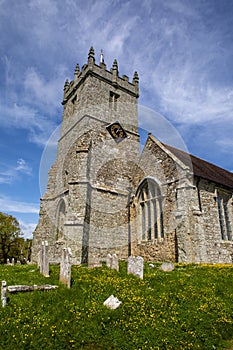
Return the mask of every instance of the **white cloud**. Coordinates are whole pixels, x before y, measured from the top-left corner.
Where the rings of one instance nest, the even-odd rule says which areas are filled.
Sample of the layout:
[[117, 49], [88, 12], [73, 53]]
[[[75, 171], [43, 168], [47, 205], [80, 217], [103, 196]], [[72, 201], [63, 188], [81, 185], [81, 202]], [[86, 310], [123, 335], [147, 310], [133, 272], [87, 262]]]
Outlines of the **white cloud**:
[[37, 72], [36, 68], [32, 67], [28, 68], [25, 75], [24, 86], [26, 95], [24, 100], [34, 106], [48, 115], [52, 115], [56, 113], [62, 99], [62, 92], [65, 80], [66, 74], [66, 68], [63, 66], [58, 66], [54, 68], [53, 76], [49, 80]]
[[33, 107], [26, 105], [19, 106], [16, 102], [14, 105], [9, 107], [0, 103], [0, 121], [2, 126], [7, 127], [11, 127], [28, 130], [29, 134], [29, 141], [37, 144], [40, 146], [44, 146], [47, 142], [50, 135], [56, 127], [56, 119], [54, 120], [47, 118]]
[[[230, 124], [233, 107], [233, 95], [230, 64], [232, 57], [231, 35], [230, 16], [223, 7], [222, 14], [215, 13], [217, 7], [208, 2], [196, 1], [192, 3], [178, 0], [158, 2], [147, 0], [133, 2], [128, 1], [106, 0], [78, 2], [74, 0], [55, 1], [51, 0], [30, 0], [29, 6], [19, 2], [15, 3], [13, 9], [4, 2], [4, 20], [9, 22], [8, 33], [16, 41], [20, 37], [24, 41], [14, 47], [14, 57], [10, 47], [4, 48], [5, 76], [7, 95], [0, 114], [1, 123], [24, 128], [29, 130], [30, 141], [44, 145], [61, 116], [61, 112], [58, 108], [66, 75], [71, 75], [77, 60], [81, 65], [85, 63], [89, 47], [93, 45], [96, 50], [96, 60], [98, 64], [98, 50], [104, 49], [106, 63], [113, 63], [113, 58], [117, 58], [121, 73], [131, 74], [131, 69], [139, 72], [142, 103], [169, 117], [173, 121], [191, 127], [197, 123], [201, 125], [221, 119]], [[30, 31], [25, 28], [22, 18], [26, 18]], [[151, 129], [148, 120], [146, 128]]]
[[0, 196], [0, 205], [1, 211], [9, 213], [9, 212], [16, 213], [39, 214], [39, 204], [36, 203], [20, 202], [13, 200], [10, 198], [6, 196]]
[[[172, 115], [174, 121], [190, 124], [203, 123], [220, 119], [225, 121], [232, 120], [233, 102], [233, 89], [231, 88], [214, 86], [209, 82], [202, 79], [200, 74], [199, 78], [193, 74], [192, 74], [191, 66], [171, 72], [164, 78], [158, 79], [158, 70], [153, 75], [155, 80], [156, 89], [161, 99], [160, 103], [165, 113]], [[160, 71], [161, 75], [165, 71]]]
[[17, 166], [15, 167], [15, 171], [19, 172], [29, 175], [33, 174], [32, 173], [32, 168], [28, 165], [24, 159], [20, 158], [17, 162]]
[[138, 66], [141, 90], [143, 89], [143, 103], [148, 104], [158, 112], [166, 115], [175, 122], [187, 124], [191, 127], [197, 123], [202, 124], [219, 120], [232, 124], [233, 98], [232, 82], [227, 81], [229, 74], [223, 64], [223, 56], [226, 60], [232, 56], [232, 50], [223, 46], [222, 27], [217, 24], [210, 28], [206, 23], [200, 9], [196, 6], [188, 6], [183, 2], [178, 1], [172, 2], [163, 2], [164, 7], [181, 14], [177, 16], [164, 15], [160, 6], [161, 17], [154, 21], [153, 27], [145, 25], [138, 34], [145, 48], [134, 55], [132, 65]]
[[189, 3], [185, 3], [184, 1], [176, 0], [171, 0], [173, 1], [168, 0], [163, 2], [165, 8], [169, 9], [175, 13], [179, 14], [183, 16], [194, 17], [196, 17], [198, 14], [194, 7], [190, 6]]
[[[216, 140], [216, 142], [220, 147], [222, 151], [228, 153], [232, 153], [233, 147], [233, 138], [227, 137], [223, 138], [225, 139]], [[233, 133], [233, 129], [232, 127], [232, 131]]]
[[[32, 175], [32, 169], [23, 158], [19, 158], [16, 165], [12, 166], [2, 164], [0, 170], [0, 183], [5, 184], [10, 184], [19, 179], [21, 175], [28, 175], [28, 176]], [[4, 168], [2, 171], [1, 168]]]
[[48, 17], [52, 16], [56, 16], [58, 11], [56, 2], [52, 0], [30, 0], [29, 5], [29, 6], [32, 11], [34, 10], [39, 14], [44, 17], [44, 16]]
[[33, 233], [37, 225], [37, 223], [27, 223], [21, 220], [19, 220], [19, 224], [21, 229], [23, 233], [24, 239], [32, 239], [33, 237]]

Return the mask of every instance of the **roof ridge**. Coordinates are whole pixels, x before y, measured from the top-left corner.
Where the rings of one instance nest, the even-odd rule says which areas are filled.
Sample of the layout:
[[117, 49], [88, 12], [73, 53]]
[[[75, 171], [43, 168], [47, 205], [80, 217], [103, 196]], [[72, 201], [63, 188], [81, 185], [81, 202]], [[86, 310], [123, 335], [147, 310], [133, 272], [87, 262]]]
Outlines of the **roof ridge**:
[[211, 181], [227, 187], [233, 189], [233, 173], [221, 167], [203, 159], [191, 154], [184, 151], [173, 146], [171, 146], [161, 142], [161, 144], [171, 152], [182, 162], [186, 165], [188, 165], [187, 159], [191, 160], [193, 170], [193, 174], [197, 176]]
[[164, 144], [166, 143], [160, 142], [162, 143], [164, 147], [176, 150], [185, 154], [191, 157], [206, 163], [211, 165], [222, 170], [223, 170], [228, 173], [232, 175], [233, 177], [233, 173], [230, 171], [224, 168], [209, 161], [197, 156], [176, 147], [170, 145]]

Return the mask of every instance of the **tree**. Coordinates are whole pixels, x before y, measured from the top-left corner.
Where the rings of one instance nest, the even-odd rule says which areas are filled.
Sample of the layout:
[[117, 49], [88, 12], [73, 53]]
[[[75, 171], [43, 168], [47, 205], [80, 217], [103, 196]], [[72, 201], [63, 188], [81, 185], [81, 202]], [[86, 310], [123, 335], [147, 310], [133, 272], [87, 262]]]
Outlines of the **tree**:
[[21, 230], [19, 226], [19, 224], [16, 218], [10, 215], [0, 212], [0, 263], [6, 263], [8, 258], [12, 259], [13, 258], [18, 259], [18, 258], [20, 254], [20, 240]]

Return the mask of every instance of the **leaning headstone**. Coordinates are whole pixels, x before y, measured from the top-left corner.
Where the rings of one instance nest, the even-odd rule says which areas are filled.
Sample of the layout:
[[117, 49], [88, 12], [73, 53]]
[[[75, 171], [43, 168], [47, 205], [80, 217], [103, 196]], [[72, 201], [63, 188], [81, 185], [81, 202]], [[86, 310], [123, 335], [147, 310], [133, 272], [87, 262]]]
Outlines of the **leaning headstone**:
[[11, 263], [14, 267], [15, 261], [15, 259], [13, 257]]
[[163, 262], [159, 269], [166, 272], [170, 272], [174, 270], [175, 268], [174, 264], [171, 262]]
[[48, 243], [49, 242], [45, 241], [44, 250], [44, 273], [43, 273], [45, 277], [49, 277], [49, 248]]
[[40, 271], [45, 277], [49, 277], [49, 248], [47, 240], [46, 242], [42, 241], [40, 255]]
[[117, 255], [115, 254], [112, 255], [112, 260], [111, 269], [115, 269], [115, 270], [119, 271], [119, 260]]
[[108, 254], [106, 260], [106, 266], [109, 268], [111, 268], [112, 264], [112, 255], [110, 254]]
[[2, 307], [5, 307], [7, 302], [7, 285], [6, 281], [2, 281], [1, 290], [1, 297]]
[[60, 265], [60, 282], [61, 282], [67, 286], [69, 289], [71, 286], [71, 252], [70, 248], [64, 248], [62, 251], [62, 257]]
[[115, 295], [111, 295], [109, 298], [104, 301], [103, 305], [104, 305], [108, 308], [114, 310], [120, 306], [122, 302], [120, 301], [115, 297], [113, 296]]
[[44, 248], [44, 241], [42, 241], [41, 244], [40, 250], [38, 256], [38, 260], [40, 269], [40, 273], [43, 274], [43, 264]]
[[130, 256], [128, 259], [128, 265], [127, 270], [128, 274], [132, 274], [142, 279], [143, 279], [144, 263], [144, 261], [142, 257], [138, 256], [139, 257]]

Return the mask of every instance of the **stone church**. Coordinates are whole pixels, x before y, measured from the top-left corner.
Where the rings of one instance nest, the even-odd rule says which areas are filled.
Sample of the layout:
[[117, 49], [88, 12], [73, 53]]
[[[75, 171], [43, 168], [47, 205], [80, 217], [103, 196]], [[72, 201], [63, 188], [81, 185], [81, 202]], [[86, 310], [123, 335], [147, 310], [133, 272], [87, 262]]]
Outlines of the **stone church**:
[[108, 253], [117, 253], [120, 259], [126, 259], [130, 255], [139, 255], [148, 261], [168, 261], [190, 263], [233, 263], [233, 257], [233, 174], [223, 169], [180, 150], [163, 143], [150, 134], [141, 153], [140, 150], [140, 136], [138, 132], [138, 113], [139, 79], [136, 71], [131, 82], [126, 75], [119, 76], [117, 60], [113, 62], [112, 68], [108, 71], [101, 53], [99, 64], [95, 62], [94, 49], [90, 48], [87, 62], [81, 69], [76, 65], [73, 82], [65, 82], [64, 91], [62, 124], [56, 159], [49, 172], [47, 191], [41, 199], [39, 222], [34, 233], [32, 260], [37, 261], [39, 249], [42, 241], [48, 241], [50, 262], [59, 263], [62, 249], [66, 247], [71, 248], [73, 264], [87, 263], [91, 264], [105, 259]]

